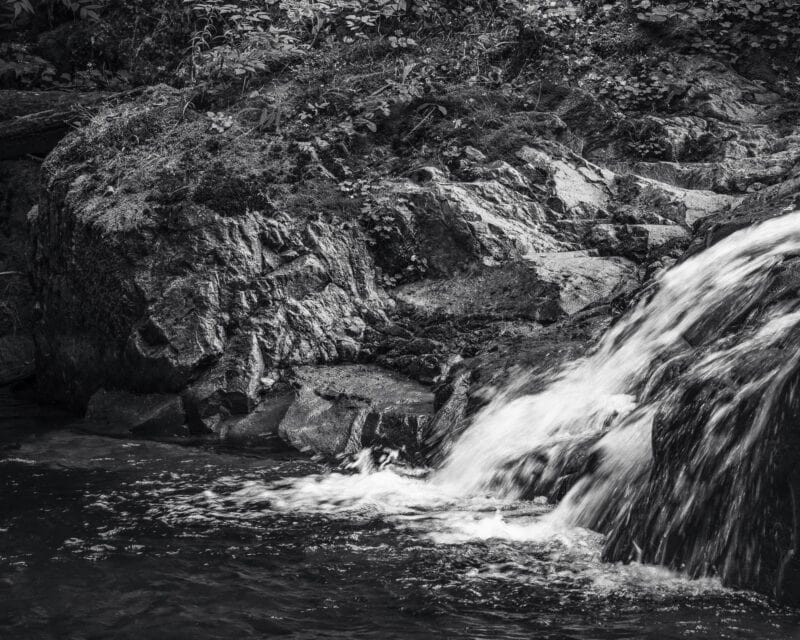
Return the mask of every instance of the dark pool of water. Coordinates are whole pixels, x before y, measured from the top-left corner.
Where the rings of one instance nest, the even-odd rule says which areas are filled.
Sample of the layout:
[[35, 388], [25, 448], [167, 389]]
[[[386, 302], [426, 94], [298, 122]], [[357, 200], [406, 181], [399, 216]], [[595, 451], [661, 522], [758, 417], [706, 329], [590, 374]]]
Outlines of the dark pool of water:
[[800, 612], [777, 607], [758, 596], [699, 586], [691, 583], [575, 559], [571, 545], [492, 539], [446, 544], [379, 514], [350, 519], [338, 515], [271, 511], [266, 505], [220, 507], [219, 502], [180, 511], [175, 505], [188, 504], [210, 486], [305, 475], [321, 471], [314, 463], [281, 455], [258, 457], [154, 443], [134, 443], [66, 432], [52, 432], [25, 439], [19, 449], [0, 451], [0, 639], [238, 639], [280, 636], [299, 638], [654, 638], [748, 638], [766, 640], [800, 637]]

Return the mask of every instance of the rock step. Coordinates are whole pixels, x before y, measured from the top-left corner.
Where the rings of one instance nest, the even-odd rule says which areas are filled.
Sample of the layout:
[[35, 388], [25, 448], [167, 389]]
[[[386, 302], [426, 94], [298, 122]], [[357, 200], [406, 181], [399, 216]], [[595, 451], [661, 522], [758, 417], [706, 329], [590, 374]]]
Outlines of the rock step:
[[665, 161], [612, 163], [607, 166], [618, 173], [628, 173], [684, 189], [731, 194], [738, 194], [757, 191], [764, 187], [784, 180], [793, 167], [800, 159], [800, 146], [795, 141], [791, 148], [771, 154], [744, 158], [728, 158], [724, 160], [712, 162], [669, 162]]
[[[433, 394], [429, 388], [391, 371], [372, 365], [344, 364], [329, 366], [304, 366], [296, 368], [287, 376], [292, 382], [266, 395], [252, 412], [229, 416], [221, 420], [206, 437], [229, 444], [276, 446], [280, 441], [299, 450], [331, 457], [355, 453], [364, 447], [377, 446], [403, 450], [412, 457], [424, 448], [425, 430], [433, 415]], [[107, 435], [170, 438], [189, 435], [188, 416], [181, 396], [177, 394], [135, 394], [124, 391], [101, 389], [91, 397], [85, 417], [80, 424], [82, 428]]]
[[395, 449], [402, 449], [412, 456], [424, 448], [425, 431], [432, 418], [434, 410], [434, 397], [429, 388], [392, 372], [370, 365], [341, 365], [332, 367], [300, 367], [295, 370], [298, 389], [278, 429], [280, 437], [296, 448], [326, 455], [352, 454], [367, 446], [382, 446]]

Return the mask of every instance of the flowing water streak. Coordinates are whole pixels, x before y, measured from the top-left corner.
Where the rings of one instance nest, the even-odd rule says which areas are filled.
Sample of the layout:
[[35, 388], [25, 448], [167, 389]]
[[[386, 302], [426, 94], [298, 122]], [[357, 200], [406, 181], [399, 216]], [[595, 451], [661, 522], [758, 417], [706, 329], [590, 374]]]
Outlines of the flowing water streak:
[[[661, 275], [652, 296], [641, 301], [629, 314], [608, 331], [592, 355], [565, 366], [541, 393], [512, 399], [497, 397], [455, 445], [433, 481], [453, 491], [473, 493], [491, 488], [512, 497], [518, 489], [514, 477], [505, 470], [505, 465], [529, 451], [545, 450], [580, 435], [608, 432], [597, 445], [604, 453], [601, 469], [574, 488], [553, 516], [571, 525], [595, 526], [622, 502], [631, 500], [631, 488], [650, 465], [651, 422], [658, 405], [648, 397], [658, 395], [661, 363], [665, 363], [692, 344], [705, 341], [704, 330], [711, 325], [717, 331], [745, 314], [770, 282], [771, 270], [787, 256], [800, 252], [800, 211], [733, 234]], [[776, 343], [800, 321], [800, 313], [793, 307], [786, 307], [754, 334], [733, 347], [714, 350], [694, 366], [694, 374], [701, 376], [725, 370], [738, 354]], [[735, 464], [759, 435], [751, 432], [746, 441], [733, 449], [726, 464]], [[759, 391], [772, 379], [769, 373], [754, 384]], [[724, 420], [724, 410], [715, 419]]]

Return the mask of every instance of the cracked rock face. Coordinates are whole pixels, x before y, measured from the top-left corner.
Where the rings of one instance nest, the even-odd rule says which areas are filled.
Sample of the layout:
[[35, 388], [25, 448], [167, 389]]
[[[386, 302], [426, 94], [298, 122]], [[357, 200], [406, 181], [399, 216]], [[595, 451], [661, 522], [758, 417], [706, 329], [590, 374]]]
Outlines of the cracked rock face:
[[[580, 351], [653, 273], [675, 262], [700, 230], [708, 239], [740, 224], [739, 211], [797, 192], [795, 137], [772, 127], [770, 119], [783, 107], [739, 77], [700, 65], [695, 71], [705, 92], [681, 96], [684, 112], [626, 117], [579, 91], [565, 90], [546, 99], [546, 111], [530, 114], [541, 126], [502, 159], [488, 160], [489, 149], [465, 148], [467, 174], [424, 166], [408, 175], [380, 174], [370, 194], [372, 223], [363, 216], [362, 202], [342, 197], [337, 180], [310, 146], [277, 138], [213, 138], [199, 115], [186, 116], [178, 93], [160, 86], [134, 102], [109, 108], [87, 127], [67, 137], [43, 165], [43, 196], [30, 218], [33, 240], [32, 269], [38, 313], [35, 329], [38, 379], [46, 395], [82, 408], [100, 389], [179, 398], [187, 430], [246, 444], [281, 437], [295, 447], [337, 456], [386, 433], [424, 448], [420, 431], [433, 411], [375, 409], [386, 388], [370, 391], [367, 401], [348, 390], [337, 394], [306, 378], [310, 367], [321, 377], [349, 362], [381, 365], [358, 375], [361, 385], [400, 373], [426, 385], [445, 382], [452, 365], [468, 358], [452, 375], [481, 371], [500, 384], [502, 370], [523, 362], [554, 362]], [[625, 122], [650, 131], [667, 151], [662, 159], [632, 157], [618, 138]], [[460, 380], [457, 397], [477, 405], [476, 390], [487, 382], [478, 374]], [[443, 398], [436, 406], [447, 407], [449, 430], [460, 430], [469, 412]], [[738, 126], [730, 113], [747, 119]]]
[[[178, 393], [190, 431], [234, 437], [263, 432], [253, 415], [264, 401], [277, 404], [281, 386], [296, 381], [293, 368], [304, 365], [328, 365], [375, 357], [364, 345], [368, 330], [384, 331], [393, 309], [431, 319], [513, 319], [549, 324], [632, 290], [639, 284], [638, 261], [658, 258], [661, 248], [683, 243], [688, 212], [699, 208], [703, 216], [729, 204], [727, 200], [710, 200], [689, 206], [696, 193], [636, 176], [619, 175], [584, 160], [560, 143], [540, 141], [517, 152], [515, 163], [491, 162], [475, 149], [476, 180], [456, 182], [437, 169], [424, 169], [411, 179], [389, 181], [377, 203], [393, 222], [395, 236], [378, 247], [370, 246], [361, 225], [323, 204], [319, 210], [277, 205], [292, 200], [275, 179], [285, 163], [303, 156], [296, 148], [277, 164], [253, 145], [224, 158], [196, 153], [191, 122], [179, 124], [187, 129], [166, 154], [161, 147], [169, 118], [177, 120], [175, 96], [163, 89], [155, 108], [147, 98], [101, 117], [98, 124], [68, 137], [43, 166], [44, 193], [31, 222], [34, 240], [33, 271], [40, 314], [36, 327], [39, 382], [51, 396], [82, 407], [99, 388], [118, 389], [139, 394]], [[408, 336], [399, 355], [382, 361], [429, 383], [442, 372], [447, 344]], [[424, 260], [426, 273], [389, 293], [376, 284], [376, 263], [387, 271], [401, 269], [412, 257]], [[315, 185], [335, 189], [325, 168], [319, 168]], [[313, 415], [351, 415], [337, 403]], [[316, 444], [328, 453], [349, 448], [334, 438], [327, 444]], [[288, 421], [310, 420], [295, 404], [288, 409]], [[302, 438], [284, 429], [285, 438], [300, 447]], [[158, 164], [146, 172], [138, 168], [156, 155]], [[268, 163], [264, 175], [251, 169]], [[137, 130], [135, 143], [124, 137]]]
[[[372, 263], [359, 230], [309, 216], [291, 216], [268, 203], [241, 193], [247, 188], [221, 174], [212, 191], [210, 174], [186, 174], [177, 197], [163, 193], [164, 182], [126, 173], [111, 192], [90, 176], [103, 161], [94, 152], [113, 147], [120, 128], [147, 118], [150, 107], [143, 103], [126, 114], [127, 122], [111, 119], [104, 125], [68, 138], [44, 166], [44, 197], [32, 224], [35, 241], [33, 267], [41, 316], [36, 326], [39, 380], [54, 396], [81, 407], [99, 386], [116, 387], [138, 392], [174, 392], [190, 388], [189, 412], [196, 426], [205, 427], [204, 405], [218, 403], [232, 413], [246, 413], [256, 405], [268, 370], [295, 364], [334, 362], [354, 357], [367, 319], [382, 317], [384, 304], [374, 285]], [[206, 192], [220, 193], [233, 188], [230, 198], [215, 200]]]

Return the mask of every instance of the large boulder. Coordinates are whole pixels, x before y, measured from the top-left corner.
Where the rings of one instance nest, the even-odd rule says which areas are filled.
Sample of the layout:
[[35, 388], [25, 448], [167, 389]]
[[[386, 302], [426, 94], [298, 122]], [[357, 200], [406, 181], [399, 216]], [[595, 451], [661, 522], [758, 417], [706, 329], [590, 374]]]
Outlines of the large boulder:
[[[207, 405], [222, 405], [232, 413], [245, 413], [257, 405], [268, 370], [289, 365], [353, 359], [366, 323], [383, 317], [384, 303], [375, 287], [371, 260], [359, 228], [335, 219], [332, 211], [291, 209], [279, 195], [286, 179], [276, 173], [294, 171], [293, 161], [314, 171], [298, 147], [276, 160], [257, 140], [237, 149], [197, 148], [208, 127], [201, 119], [183, 120], [180, 97], [169, 89], [155, 89], [137, 103], [101, 114], [94, 124], [67, 138], [43, 165], [43, 197], [33, 223], [33, 272], [41, 315], [36, 327], [39, 380], [45, 392], [81, 407], [100, 385], [144, 393], [190, 390], [185, 401], [194, 427], [201, 430], [215, 426], [205, 413]], [[172, 134], [171, 148], [162, 147]]]

